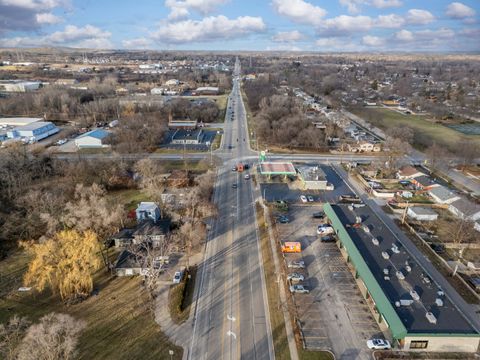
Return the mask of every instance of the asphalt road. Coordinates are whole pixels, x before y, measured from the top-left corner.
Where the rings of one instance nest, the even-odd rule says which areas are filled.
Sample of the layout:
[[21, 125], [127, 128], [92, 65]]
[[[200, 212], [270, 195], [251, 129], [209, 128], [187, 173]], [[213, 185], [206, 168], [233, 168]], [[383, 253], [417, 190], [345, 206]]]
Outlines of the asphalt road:
[[[252, 181], [243, 178], [246, 173], [233, 172], [232, 168], [240, 158], [252, 156], [248, 139], [245, 111], [240, 92], [239, 83], [235, 81], [229, 103], [234, 113], [234, 121], [228, 109], [221, 149], [226, 156], [224, 164], [218, 170], [215, 187], [214, 198], [219, 210], [219, 216], [214, 222], [207, 239], [204, 261], [200, 265], [194, 297], [195, 302], [192, 336], [187, 355], [187, 359], [274, 359], [274, 355], [261, 255], [258, 242]], [[237, 189], [232, 188], [233, 183], [237, 184]], [[235, 70], [239, 73], [239, 67]]]

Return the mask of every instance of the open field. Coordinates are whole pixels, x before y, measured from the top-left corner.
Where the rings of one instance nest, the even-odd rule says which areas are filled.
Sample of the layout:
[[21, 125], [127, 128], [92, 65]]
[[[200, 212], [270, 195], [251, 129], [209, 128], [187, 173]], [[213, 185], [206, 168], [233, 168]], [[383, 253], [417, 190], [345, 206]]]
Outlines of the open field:
[[0, 262], [0, 322], [5, 322], [15, 314], [26, 317], [31, 321], [36, 321], [42, 316], [51, 312], [58, 312], [67, 313], [78, 319], [83, 319], [88, 325], [81, 335], [78, 348], [79, 354], [78, 359], [170, 359], [169, 349], [174, 351], [174, 359], [182, 359], [182, 349], [169, 342], [155, 322], [146, 295], [141, 289], [141, 278], [114, 278], [102, 268], [96, 274], [94, 283], [97, 294], [78, 304], [67, 306], [56, 296], [47, 291], [41, 294], [18, 293], [16, 289], [21, 285], [21, 279], [27, 267], [28, 257], [24, 252], [18, 252]]
[[373, 125], [383, 130], [387, 130], [393, 127], [400, 126], [410, 126], [414, 131], [414, 148], [424, 149], [434, 142], [442, 146], [446, 146], [453, 152], [457, 143], [464, 140], [469, 139], [475, 140], [480, 145], [480, 136], [470, 135], [465, 135], [455, 130], [428, 120], [424, 116], [412, 115], [405, 115], [395, 111], [383, 108], [355, 108], [350, 111], [369, 122]]

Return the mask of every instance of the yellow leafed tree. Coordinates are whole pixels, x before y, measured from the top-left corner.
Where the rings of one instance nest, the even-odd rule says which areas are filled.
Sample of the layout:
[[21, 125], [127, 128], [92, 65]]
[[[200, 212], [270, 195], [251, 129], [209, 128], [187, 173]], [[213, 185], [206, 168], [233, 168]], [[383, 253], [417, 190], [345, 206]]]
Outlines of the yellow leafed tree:
[[66, 230], [57, 233], [55, 236], [42, 243], [27, 246], [33, 253], [34, 257], [24, 277], [25, 286], [30, 286], [39, 291], [43, 291], [49, 285], [53, 292], [58, 292], [63, 300], [81, 299], [89, 296], [93, 288], [93, 281], [92, 274], [102, 264], [99, 255], [99, 247], [96, 234], [91, 231], [86, 231], [82, 233], [72, 230]]

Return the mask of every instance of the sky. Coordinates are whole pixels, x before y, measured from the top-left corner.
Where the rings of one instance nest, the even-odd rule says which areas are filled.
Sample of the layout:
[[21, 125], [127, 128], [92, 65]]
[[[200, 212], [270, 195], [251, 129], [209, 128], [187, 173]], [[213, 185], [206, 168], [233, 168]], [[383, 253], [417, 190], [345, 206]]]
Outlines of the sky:
[[0, 0], [0, 47], [27, 47], [62, 46], [82, 48], [110, 49], [207, 50], [223, 50], [351, 52], [374, 52], [397, 51], [428, 52], [480, 52], [480, 0], [463, 0], [459, 2], [444, 0]]

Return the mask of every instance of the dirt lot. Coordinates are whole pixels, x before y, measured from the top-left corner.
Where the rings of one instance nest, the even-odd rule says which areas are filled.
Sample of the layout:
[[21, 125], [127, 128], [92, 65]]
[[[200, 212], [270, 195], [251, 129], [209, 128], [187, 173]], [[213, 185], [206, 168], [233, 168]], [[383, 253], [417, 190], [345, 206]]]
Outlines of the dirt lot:
[[289, 272], [299, 272], [304, 274], [306, 280], [302, 283], [310, 289], [310, 294], [298, 294], [294, 296], [297, 316], [304, 336], [305, 345], [309, 349], [328, 349], [334, 352], [337, 357], [343, 359], [371, 359], [371, 353], [366, 346], [366, 340], [375, 337], [384, 337], [374, 319], [335, 243], [324, 243], [316, 233], [316, 225], [320, 224], [322, 220], [312, 218], [312, 213], [323, 209], [320, 203], [304, 205], [291, 205], [288, 215], [291, 223], [285, 224], [277, 224], [277, 230], [281, 241], [300, 241], [302, 245], [302, 254], [286, 254], [286, 261], [304, 259], [307, 269], [289, 269]]

